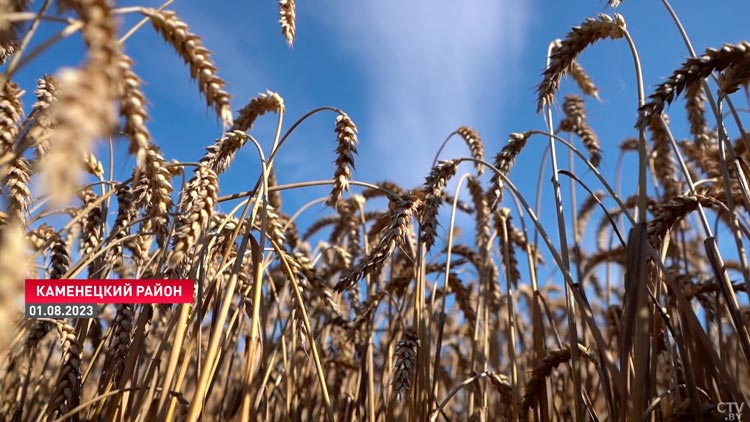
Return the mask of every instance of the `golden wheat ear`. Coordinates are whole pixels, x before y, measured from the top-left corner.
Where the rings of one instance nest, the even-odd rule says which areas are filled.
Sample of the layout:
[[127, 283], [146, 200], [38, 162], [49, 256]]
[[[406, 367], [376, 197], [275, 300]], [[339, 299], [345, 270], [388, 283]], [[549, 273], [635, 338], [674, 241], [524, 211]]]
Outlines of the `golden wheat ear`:
[[21, 98], [24, 93], [16, 83], [8, 80], [4, 84], [0, 90], [0, 155], [13, 150], [19, 130], [19, 125], [23, 115], [23, 106]]
[[257, 96], [251, 99], [246, 106], [239, 110], [238, 115], [231, 130], [247, 131], [252, 130], [254, 124], [258, 117], [270, 112], [281, 113], [285, 110], [283, 98], [278, 94], [267, 89], [266, 93], [261, 93]]
[[75, 329], [71, 324], [61, 320], [57, 325], [62, 342], [63, 356], [63, 362], [60, 368], [56, 385], [49, 402], [50, 404], [47, 412], [51, 421], [58, 417], [64, 415], [79, 405], [81, 401], [82, 393], [81, 367], [82, 347], [76, 336]]
[[166, 161], [157, 146], [150, 144], [146, 150], [145, 171], [140, 171], [136, 168], [133, 172], [133, 194], [134, 206], [139, 209], [144, 209], [147, 220], [141, 224], [141, 230], [148, 228], [149, 235], [155, 235], [159, 246], [165, 246], [167, 239], [170, 221], [170, 215], [173, 205], [172, 193], [173, 189], [171, 180], [172, 176], [168, 169]]
[[538, 87], [537, 112], [541, 111], [544, 106], [552, 104], [555, 94], [559, 88], [562, 77], [570, 72], [571, 66], [575, 60], [588, 46], [606, 38], [615, 39], [622, 38], [625, 34], [625, 23], [618, 14], [613, 18], [607, 15], [601, 14], [598, 19], [589, 18], [579, 26], [573, 28], [566, 38], [560, 42], [559, 47], [552, 50], [549, 67], [545, 70], [543, 79]]
[[199, 166], [196, 170], [195, 175], [188, 183], [183, 191], [180, 203], [178, 204], [179, 216], [168, 261], [171, 266], [176, 266], [184, 260], [198, 241], [211, 220], [216, 202], [218, 190], [218, 178], [213, 170], [205, 166]]
[[559, 125], [559, 129], [563, 131], [575, 133], [581, 139], [589, 153], [589, 160], [594, 166], [598, 167], [601, 161], [602, 154], [599, 140], [592, 128], [589, 125], [587, 121], [585, 107], [583, 99], [576, 95], [567, 95], [565, 99], [563, 107], [566, 117]]
[[216, 66], [210, 56], [210, 51], [204, 46], [200, 37], [190, 31], [189, 26], [176, 15], [175, 11], [159, 11], [154, 9], [146, 8], [141, 11], [145, 16], [149, 17], [154, 28], [177, 53], [189, 67], [191, 77], [197, 80], [200, 92], [204, 95], [207, 105], [213, 109], [226, 127], [232, 126], [233, 120], [230, 103], [230, 95], [224, 90], [225, 82], [217, 74]]
[[337, 147], [336, 151], [337, 157], [335, 162], [334, 183], [332, 190], [326, 202], [330, 206], [336, 206], [344, 191], [349, 191], [349, 182], [352, 178], [352, 171], [355, 165], [354, 161], [354, 157], [357, 153], [357, 128], [349, 116], [344, 113], [337, 115], [335, 130], [337, 143]]
[[[23, 22], [9, 22], [8, 20], [0, 18], [0, 66], [2, 65], [17, 52], [21, 44], [20, 40], [21, 32], [23, 29]], [[6, 0], [0, 3], [0, 17], [8, 16], [13, 13], [17, 13], [24, 12], [28, 7], [31, 2], [30, 0]]]
[[281, 27], [281, 31], [289, 47], [291, 47], [295, 41], [296, 31], [296, 9], [295, 0], [279, 0], [279, 11], [280, 17], [279, 22]]
[[20, 44], [19, 42], [11, 32], [7, 30], [3, 30], [5, 31], [0, 31], [0, 65], [3, 65], [17, 50]]
[[393, 387], [393, 391], [397, 401], [400, 401], [409, 395], [414, 377], [417, 360], [417, 355], [419, 348], [419, 340], [416, 332], [412, 329], [407, 329], [403, 334], [401, 340], [399, 340], [396, 346], [395, 357]]
[[115, 107], [121, 75], [117, 62], [120, 52], [120, 45], [116, 37], [118, 23], [111, 6], [107, 0], [77, 0], [66, 2], [65, 6], [75, 10], [82, 21], [81, 35], [88, 49], [85, 62], [80, 69], [61, 71], [57, 100], [49, 108], [50, 118], [56, 124], [54, 141], [43, 165], [44, 182], [49, 192], [55, 192], [55, 203], [64, 204], [71, 198], [79, 182], [84, 157], [93, 150], [96, 141], [111, 135], [117, 124]]
[[456, 131], [463, 139], [471, 151], [472, 158], [476, 160], [474, 164], [478, 175], [482, 175], [484, 171], [484, 165], [480, 162], [484, 160], [484, 145], [479, 133], [475, 130], [467, 126], [460, 126]]
[[411, 230], [411, 224], [412, 218], [417, 211], [423, 207], [423, 201], [416, 195], [409, 194], [392, 200], [392, 209], [388, 217], [388, 222], [382, 230], [382, 235], [379, 241], [369, 254], [352, 269], [346, 272], [333, 289], [340, 292], [351, 288], [362, 278], [376, 270], [392, 255], [397, 246], [405, 247], [407, 240], [407, 235]]
[[720, 49], [708, 48], [702, 56], [688, 59], [664, 82], [659, 85], [649, 97], [649, 101], [639, 108], [639, 117], [636, 127], [645, 128], [664, 111], [666, 105], [670, 104], [684, 91], [689, 90], [691, 86], [701, 83], [714, 72], [727, 71], [728, 75], [723, 75], [720, 79], [720, 86], [722, 93], [727, 94], [734, 92], [741, 84], [746, 83], [750, 78], [750, 74], [747, 70], [750, 62], [750, 42], [744, 41], [735, 45], [726, 44]]
[[[508, 142], [496, 156], [494, 160], [494, 165], [503, 175], [507, 176], [515, 162], [517, 157], [526, 144], [531, 134], [528, 132], [524, 133], [512, 133]], [[495, 210], [503, 198], [503, 192], [505, 184], [499, 175], [493, 174], [491, 181], [491, 188], [488, 193], [489, 197], [489, 203], [492, 210]]]
[[145, 124], [149, 118], [146, 109], [146, 99], [141, 87], [141, 80], [133, 70], [133, 60], [123, 53], [118, 56], [117, 64], [122, 74], [122, 80], [120, 90], [120, 115], [124, 120], [124, 132], [129, 141], [129, 153], [133, 154], [136, 158], [136, 163], [139, 169], [144, 169], [146, 164], [146, 159], [148, 146], [151, 141], [151, 135]]
[[425, 196], [423, 210], [423, 214], [421, 220], [421, 235], [420, 242], [424, 242], [426, 250], [429, 250], [433, 245], [437, 237], [438, 219], [438, 214], [439, 208], [443, 201], [443, 191], [447, 183], [456, 173], [459, 162], [458, 160], [448, 160], [439, 162], [431, 171], [430, 175], [426, 179], [424, 187]]

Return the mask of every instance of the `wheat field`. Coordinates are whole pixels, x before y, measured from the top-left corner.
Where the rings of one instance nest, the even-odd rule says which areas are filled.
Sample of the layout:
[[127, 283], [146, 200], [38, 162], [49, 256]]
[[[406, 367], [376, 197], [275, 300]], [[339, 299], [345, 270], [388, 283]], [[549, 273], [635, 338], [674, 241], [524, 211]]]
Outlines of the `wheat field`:
[[[355, 177], [359, 143], [356, 119], [339, 108], [324, 106], [300, 116], [288, 116], [282, 95], [266, 90], [236, 111], [211, 49], [167, 3], [158, 8], [118, 7], [109, 0], [0, 1], [0, 421], [505, 421], [716, 421], [750, 419], [750, 268], [746, 251], [750, 241], [750, 186], [746, 177], [750, 152], [745, 94], [750, 83], [750, 42], [741, 42], [695, 50], [667, 0], [662, 1], [682, 35], [690, 57], [656, 87], [644, 86], [638, 47], [612, 0], [608, 12], [580, 22], [539, 54], [548, 60], [537, 86], [536, 109], [547, 126], [516, 129], [492, 152], [475, 129], [460, 125], [444, 141], [465, 143], [466, 156], [437, 160], [420, 186], [403, 186], [396, 180], [361, 180]], [[153, 31], [164, 40], [164, 49], [179, 57], [223, 133], [194, 152], [197, 162], [180, 162], [164, 155], [149, 131], [148, 100], [128, 52], [135, 31]], [[196, 302], [179, 305], [106, 304], [95, 319], [24, 319], [22, 297], [26, 279], [193, 279]], [[604, 39], [628, 46], [639, 102], [621, 116], [633, 116], [633, 130], [617, 142], [601, 142], [587, 119], [587, 108], [598, 106], [599, 90], [577, 58]], [[296, 128], [318, 114], [328, 118], [333, 169], [316, 180], [279, 185], [275, 163], [282, 146], [293, 149]], [[15, 81], [53, 45], [68, 37], [81, 37], [86, 55], [79, 67], [52, 67], [30, 87]], [[552, 175], [548, 204], [555, 203], [556, 223], [541, 224], [536, 190], [513, 183], [512, 167], [523, 162], [541, 163]], [[241, 149], [257, 154], [260, 169], [244, 191], [222, 190], [222, 178]], [[614, 184], [621, 175], [600, 170], [603, 153], [637, 157], [632, 187], [625, 193]], [[278, 0], [280, 33], [291, 47], [296, 37], [295, 0]], [[111, 150], [120, 142], [134, 166], [125, 180], [113, 179]], [[317, 186], [331, 192], [296, 210], [284, 205], [284, 198]], [[261, 119], [277, 126], [272, 139], [256, 138], [253, 127]], [[544, 158], [522, 154], [529, 141], [546, 144]], [[313, 221], [299, 216], [310, 206], [326, 205], [327, 213]], [[685, 139], [675, 139], [671, 122], [683, 119], [690, 131]], [[54, 24], [60, 32], [40, 41], [40, 27]], [[137, 25], [123, 26], [123, 16], [139, 16]], [[558, 95], [564, 83], [578, 93]]]

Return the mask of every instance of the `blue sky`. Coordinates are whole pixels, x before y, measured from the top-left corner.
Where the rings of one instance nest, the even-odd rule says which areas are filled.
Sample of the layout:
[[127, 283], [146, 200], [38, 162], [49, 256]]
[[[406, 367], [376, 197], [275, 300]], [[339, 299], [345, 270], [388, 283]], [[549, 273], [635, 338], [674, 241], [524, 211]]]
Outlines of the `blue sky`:
[[[489, 160], [506, 143], [508, 133], [544, 128], [543, 117], [535, 113], [535, 89], [540, 80], [549, 41], [564, 37], [571, 27], [601, 12], [613, 13], [604, 0], [569, 1], [511, 0], [413, 0], [349, 1], [337, 0], [297, 1], [297, 39], [293, 48], [288, 48], [279, 30], [277, 1], [176, 1], [168, 8], [177, 11], [212, 52], [220, 76], [226, 81], [235, 111], [260, 92], [270, 89], [282, 95], [287, 106], [286, 127], [311, 108], [326, 105], [343, 108], [358, 125], [360, 143], [355, 178], [362, 181], [393, 180], [409, 188], [422, 183], [441, 141], [460, 125], [472, 126], [482, 135]], [[221, 133], [220, 123], [205, 105], [180, 58], [146, 25], [127, 42], [125, 51], [135, 59], [135, 71], [145, 80], [153, 138], [169, 158], [195, 162]], [[580, 60], [600, 88], [601, 105], [588, 101], [589, 121], [598, 134], [605, 152], [601, 170], [610, 177], [614, 172], [619, 141], [635, 135], [636, 87], [630, 53], [625, 41], [604, 41], [586, 51]], [[624, 15], [642, 58], [647, 93], [684, 60], [688, 53], [660, 0], [626, 0], [616, 11]], [[295, 134], [277, 160], [279, 183], [331, 178], [334, 158], [334, 114], [323, 114], [309, 120]], [[684, 23], [697, 51], [748, 38], [746, 21], [750, 5], [744, 0], [723, 0], [712, 3], [675, 0], [673, 5]], [[26, 105], [31, 106], [34, 79], [64, 63], [75, 64], [80, 60], [80, 39], [63, 42], [23, 71], [17, 78], [27, 90]], [[222, 195], [250, 188], [257, 178], [257, 157], [250, 146], [240, 153], [222, 182]], [[510, 175], [533, 200], [544, 139], [534, 137]], [[291, 193], [284, 196], [290, 212], [329, 190]], [[254, 133], [268, 149], [276, 119], [271, 117], [258, 124]], [[678, 140], [688, 135], [680, 105], [670, 111]], [[456, 139], [441, 157], [469, 156], [466, 147]], [[115, 168], [121, 178], [129, 176], [131, 165], [119, 160]], [[570, 80], [564, 81], [559, 97], [576, 90]], [[157, 1], [118, 3], [159, 7]], [[139, 17], [127, 15], [122, 26], [127, 29]], [[545, 211], [543, 220], [554, 225], [554, 216]], [[546, 205], [552, 201], [547, 183]]]
[[[288, 124], [313, 107], [330, 105], [342, 108], [355, 120], [361, 133], [356, 178], [371, 181], [389, 178], [410, 187], [422, 182], [441, 140], [462, 123], [477, 129], [484, 139], [489, 158], [506, 143], [508, 133], [543, 127], [543, 118], [535, 113], [535, 88], [539, 81], [549, 40], [565, 36], [571, 27], [601, 12], [613, 13], [604, 1], [555, 2], [504, 0], [481, 0], [461, 2], [434, 0], [359, 2], [329, 0], [297, 3], [297, 41], [292, 49], [286, 47], [277, 25], [278, 11], [275, 1], [203, 2], [177, 0], [171, 5], [206, 42], [232, 95], [235, 110], [245, 104], [248, 99], [269, 88], [285, 97]], [[136, 69], [147, 82], [154, 137], [168, 155], [194, 162], [221, 130], [212, 114], [205, 109], [180, 60], [146, 26], [131, 41], [128, 51], [136, 60]], [[590, 122], [600, 136], [605, 152], [603, 171], [610, 174], [615, 171], [616, 147], [622, 139], [634, 135], [636, 91], [631, 58], [625, 41], [604, 41], [586, 51], [580, 60], [600, 87], [602, 104], [588, 103]], [[647, 93], [688, 55], [661, 1], [629, 1], [616, 10], [625, 16], [643, 61]], [[307, 122], [293, 138], [277, 162], [280, 182], [330, 178], [334, 156], [333, 116], [324, 114]], [[674, 5], [687, 28], [698, 51], [748, 37], [743, 22], [750, 8], [745, 1], [724, 1], [709, 10], [703, 1], [676, 1]], [[538, 137], [523, 155], [512, 175], [523, 187], [528, 180], [536, 180], [543, 140]], [[247, 184], [247, 166], [238, 163], [256, 162], [253, 150], [241, 152], [224, 189], [235, 190]], [[442, 157], [468, 155], [462, 143], [454, 141]], [[678, 138], [685, 135], [682, 111], [676, 107], [673, 112]], [[275, 118], [258, 127], [258, 136], [270, 135]], [[575, 90], [570, 81], [564, 83], [560, 94]]]

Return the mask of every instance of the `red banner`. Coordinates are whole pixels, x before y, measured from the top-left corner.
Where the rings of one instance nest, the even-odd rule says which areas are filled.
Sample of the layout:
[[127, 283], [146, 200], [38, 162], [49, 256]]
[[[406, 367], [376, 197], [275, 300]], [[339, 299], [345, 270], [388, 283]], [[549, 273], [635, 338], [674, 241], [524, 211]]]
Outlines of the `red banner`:
[[147, 279], [86, 280], [66, 279], [27, 279], [25, 283], [25, 298], [26, 304], [166, 304], [193, 303], [193, 281], [189, 280]]

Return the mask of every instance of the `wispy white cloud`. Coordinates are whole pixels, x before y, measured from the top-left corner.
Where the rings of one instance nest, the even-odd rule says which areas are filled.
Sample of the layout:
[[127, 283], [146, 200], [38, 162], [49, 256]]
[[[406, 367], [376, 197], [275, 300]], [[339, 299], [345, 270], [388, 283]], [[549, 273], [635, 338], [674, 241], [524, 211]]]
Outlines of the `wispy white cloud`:
[[[243, 101], [268, 88], [281, 91], [290, 108], [290, 118], [300, 115], [299, 104], [340, 106], [352, 115], [360, 129], [361, 143], [356, 178], [366, 180], [390, 179], [407, 186], [421, 183], [440, 144], [448, 134], [464, 123], [480, 131], [493, 153], [507, 132], [501, 120], [503, 106], [512, 103], [509, 93], [515, 91], [525, 95], [530, 87], [514, 87], [520, 70], [516, 64], [527, 37], [531, 1], [525, 0], [388, 0], [357, 2], [341, 0], [318, 0], [298, 3], [298, 42], [294, 49], [286, 51], [275, 23], [276, 10], [243, 10], [228, 17], [228, 10], [186, 3], [179, 11], [195, 32], [202, 35], [234, 97], [235, 108], [243, 105]], [[326, 126], [285, 151], [279, 162], [293, 180], [321, 176], [321, 167], [308, 165], [310, 154], [325, 154], [329, 163], [334, 160], [331, 128]], [[186, 70], [180, 66], [161, 66], [166, 88], [187, 78]], [[194, 89], [185, 89], [178, 101], [190, 104], [195, 114], [205, 113]], [[442, 156], [447, 157], [468, 154], [465, 146], [455, 140]], [[164, 46], [150, 57], [150, 63], [164, 62], [169, 51]], [[276, 43], [258, 34], [277, 36]], [[170, 64], [177, 64], [177, 58], [169, 57]], [[234, 16], [253, 16], [243, 20]], [[309, 90], [300, 88], [314, 83]], [[339, 67], [343, 60], [347, 69]]]
[[[530, 2], [523, 0], [475, 0], [465, 1], [443, 0], [386, 0], [367, 2], [351, 2], [328, 0], [326, 10], [334, 10], [325, 23], [337, 34], [342, 46], [365, 74], [366, 115], [364, 120], [361, 159], [367, 172], [412, 184], [420, 182], [428, 170], [433, 156], [446, 135], [463, 123], [482, 130], [499, 131], [499, 112], [507, 98], [503, 91], [512, 86], [515, 70], [513, 65], [523, 46], [526, 33]], [[446, 156], [466, 153], [458, 141], [445, 152]], [[499, 133], [486, 134], [496, 138]]]

